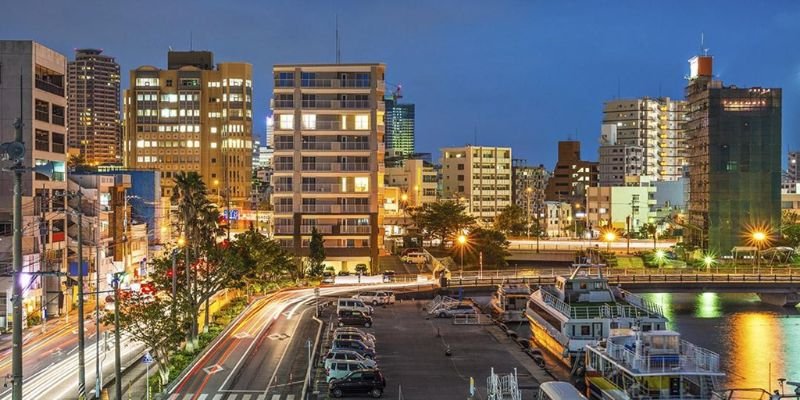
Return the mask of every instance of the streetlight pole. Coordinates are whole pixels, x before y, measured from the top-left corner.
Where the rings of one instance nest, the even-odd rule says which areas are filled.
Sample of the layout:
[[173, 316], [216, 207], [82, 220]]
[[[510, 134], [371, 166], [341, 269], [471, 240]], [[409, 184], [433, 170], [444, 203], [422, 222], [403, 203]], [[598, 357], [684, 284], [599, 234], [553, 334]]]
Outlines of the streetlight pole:
[[460, 277], [463, 278], [464, 256], [464, 248], [466, 244], [467, 240], [467, 237], [463, 234], [462, 234], [458, 236], [457, 241], [459, 243], [460, 247], [461, 268], [460, 269]]
[[[22, 221], [23, 217], [22, 208], [22, 175], [24, 171], [22, 164], [22, 156], [16, 162], [14, 167], [13, 202], [13, 265], [12, 316], [13, 320], [12, 333], [12, 400], [22, 400], [23, 369], [22, 358], [23, 353], [22, 324], [23, 315], [22, 310], [22, 298], [23, 294], [22, 281], [23, 264], [22, 255], [22, 240], [23, 232]], [[23, 138], [23, 78], [20, 74], [20, 116], [15, 125], [15, 142], [24, 149]]]
[[114, 288], [114, 315], [115, 333], [114, 337], [115, 345], [115, 399], [122, 399], [122, 379], [121, 368], [120, 339], [119, 316], [119, 282], [120, 274], [115, 272], [114, 280], [112, 281]]
[[[530, 187], [526, 188], [527, 198], [527, 211], [526, 209], [527, 222], [526, 227], [527, 225], [527, 239], [530, 240], [530, 231], [531, 221], [530, 217], [531, 211], [531, 199], [532, 189], [533, 188]], [[537, 253], [538, 251], [538, 245], [537, 247]]]

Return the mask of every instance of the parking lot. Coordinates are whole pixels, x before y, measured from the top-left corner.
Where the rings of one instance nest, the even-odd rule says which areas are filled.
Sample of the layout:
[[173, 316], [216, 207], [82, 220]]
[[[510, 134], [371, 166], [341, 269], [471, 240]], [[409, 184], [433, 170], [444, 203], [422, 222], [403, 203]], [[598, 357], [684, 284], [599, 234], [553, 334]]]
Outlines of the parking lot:
[[[376, 307], [373, 315], [374, 327], [364, 330], [375, 335], [378, 364], [387, 382], [383, 398], [394, 399], [420, 399], [463, 400], [469, 398], [470, 378], [474, 380], [476, 392], [473, 399], [487, 399], [486, 380], [492, 367], [497, 374], [513, 373], [516, 367], [518, 381], [524, 398], [533, 398], [537, 384], [532, 374], [540, 375], [540, 371], [512, 340], [507, 338], [495, 325], [454, 325], [453, 320], [430, 317], [423, 309], [428, 301], [403, 301], [393, 305]], [[320, 398], [327, 398], [325, 385], [319, 385]], [[324, 379], [324, 371], [316, 377]], [[451, 355], [444, 354], [449, 347]], [[328, 349], [323, 345], [323, 355]]]

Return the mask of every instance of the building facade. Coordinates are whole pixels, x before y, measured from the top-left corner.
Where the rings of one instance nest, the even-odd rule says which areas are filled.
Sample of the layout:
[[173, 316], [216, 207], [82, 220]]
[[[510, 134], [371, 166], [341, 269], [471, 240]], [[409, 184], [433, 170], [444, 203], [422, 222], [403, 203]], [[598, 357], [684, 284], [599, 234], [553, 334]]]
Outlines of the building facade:
[[559, 141], [558, 146], [558, 159], [553, 174], [548, 181], [545, 196], [548, 201], [561, 201], [573, 204], [574, 210], [585, 204], [588, 187], [598, 186], [598, 162], [581, 160], [580, 141]]
[[[23, 239], [23, 271], [66, 272], [67, 251], [66, 240], [66, 198], [67, 118], [66, 77], [67, 61], [64, 56], [34, 41], [2, 40], [0, 44], [0, 125], [0, 143], [15, 142], [15, 121], [22, 115], [22, 130], [25, 152], [22, 165], [27, 169], [22, 178], [22, 201], [24, 234]], [[23, 302], [28, 315], [40, 315], [43, 303], [50, 317], [68, 310], [60, 307], [58, 299], [67, 289], [62, 278], [51, 276], [33, 280]], [[7, 188], [0, 191], [0, 224], [3, 238], [0, 242], [0, 269], [10, 270], [12, 261], [11, 236], [14, 174], [3, 171], [0, 175], [0, 186]], [[0, 314], [0, 325], [7, 327], [10, 322], [7, 316], [11, 313], [10, 308]], [[0, 306], [10, 303], [5, 290], [0, 289]]]
[[274, 149], [272, 185], [272, 203], [274, 207], [274, 236], [284, 246], [300, 256], [308, 255], [311, 233], [314, 228], [323, 235], [327, 264], [338, 270], [354, 271], [357, 264], [376, 265], [383, 244], [384, 132], [385, 64], [330, 64], [274, 65], [273, 115], [275, 122], [272, 138]]
[[399, 97], [393, 96], [387, 96], [385, 100], [385, 128], [386, 132], [385, 137], [386, 157], [404, 159], [409, 157], [415, 152], [415, 105], [408, 103], [399, 103]]
[[644, 169], [644, 149], [642, 146], [621, 144], [617, 138], [618, 128], [616, 124], [602, 124], [599, 152], [598, 177], [600, 186], [623, 186], [633, 178], [637, 178], [643, 176]]
[[[674, 180], [681, 177], [686, 163], [686, 149], [684, 127], [686, 116], [686, 103], [668, 98], [646, 98], [613, 100], [605, 103], [603, 110], [603, 133], [600, 146], [621, 146], [629, 148], [641, 148], [641, 156], [639, 160], [627, 160], [626, 169], [616, 170], [614, 175], [622, 175], [648, 176], [651, 181], [664, 180]], [[609, 171], [603, 167], [603, 151], [601, 147], [601, 174], [607, 175]], [[614, 126], [613, 139], [607, 136], [610, 132], [606, 130], [606, 126]], [[606, 149], [607, 156], [611, 156], [610, 149]], [[620, 158], [618, 149], [616, 158]]]
[[[233, 62], [214, 64], [212, 53], [207, 51], [169, 51], [168, 56], [168, 69], [161, 69], [151, 66], [142, 66], [130, 72], [131, 88], [124, 93], [124, 122], [126, 165], [129, 169], [157, 170], [161, 173], [162, 195], [168, 197], [172, 194], [175, 176], [180, 172], [198, 172], [203, 178], [210, 191], [218, 194], [223, 207], [235, 210], [248, 207], [251, 192], [253, 136], [252, 131], [252, 66], [247, 63]], [[235, 216], [238, 212], [229, 212]]]
[[[422, 160], [418, 159], [406, 159], [402, 166], [386, 167], [385, 180], [386, 186], [399, 188], [401, 193], [401, 207], [419, 207], [425, 204], [432, 203], [437, 200], [437, 173], [433, 165]], [[402, 198], [406, 199], [402, 205]]]
[[120, 122], [120, 68], [113, 57], [102, 54], [102, 50], [94, 49], [78, 49], [75, 54], [75, 60], [68, 63], [68, 141], [70, 150], [75, 150], [83, 157], [83, 161], [89, 165], [122, 163], [122, 130]]
[[555, 201], [546, 201], [544, 205], [544, 211], [540, 216], [539, 222], [544, 235], [551, 238], [562, 237], [571, 237], [575, 235], [576, 224], [573, 219], [572, 208], [570, 203]]
[[442, 181], [443, 188], [442, 197], [445, 199], [460, 200], [464, 199], [468, 205], [468, 212], [477, 219], [479, 223], [486, 225], [492, 224], [495, 218], [503, 209], [512, 204], [512, 149], [507, 147], [468, 146], [464, 147], [446, 148], [441, 149]]
[[545, 191], [550, 174], [543, 165], [533, 166], [528, 165], [526, 160], [516, 159], [512, 161], [512, 203], [526, 211], [526, 215], [530, 214], [531, 220], [544, 212]]
[[723, 85], [721, 81], [713, 80], [711, 56], [696, 56], [689, 61], [691, 71], [686, 92], [689, 114], [686, 132], [689, 146], [689, 191], [688, 222], [697, 229], [689, 229], [687, 237], [691, 243], [719, 254], [728, 254], [734, 246], [749, 244], [746, 240], [749, 231], [756, 229], [770, 230], [773, 235], [780, 226], [781, 150], [781, 88], [741, 88]]
[[798, 158], [800, 158], [800, 152], [796, 151], [788, 151], [787, 163], [788, 167], [782, 179], [782, 193], [800, 193], [797, 191], [797, 187], [800, 182], [800, 166], [798, 166]]
[[651, 222], [655, 215], [656, 200], [655, 196], [656, 188], [652, 186], [599, 186], [589, 188], [587, 211], [587, 220], [594, 237], [599, 237], [599, 232], [608, 227], [611, 227], [621, 232], [638, 232], [644, 224]]

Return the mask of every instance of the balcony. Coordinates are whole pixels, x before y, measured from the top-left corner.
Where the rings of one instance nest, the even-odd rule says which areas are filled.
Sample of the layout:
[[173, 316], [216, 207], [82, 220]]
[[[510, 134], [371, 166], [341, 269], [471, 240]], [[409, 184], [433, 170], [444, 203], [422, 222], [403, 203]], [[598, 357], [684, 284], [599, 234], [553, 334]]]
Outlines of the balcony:
[[315, 204], [313, 205], [307, 204], [302, 205], [302, 212], [307, 213], [322, 213], [329, 214], [352, 213], [369, 213], [370, 206], [365, 204], [357, 205], [324, 204]]
[[302, 147], [303, 150], [332, 150], [332, 146], [334, 142], [303, 142]]
[[302, 150], [325, 150], [342, 151], [369, 150], [369, 142], [332, 142], [304, 142], [302, 146]]
[[292, 140], [287, 142], [276, 142], [275, 145], [275, 150], [293, 150], [294, 148]]
[[57, 95], [61, 97], [65, 97], [65, 93], [63, 85], [55, 84], [42, 79], [35, 79], [35, 87], [46, 92]]
[[338, 163], [302, 163], [302, 171], [334, 171], [336, 165], [338, 168]]
[[294, 108], [294, 101], [292, 100], [275, 100], [272, 106], [276, 109], [290, 108]]
[[275, 205], [275, 213], [292, 213], [293, 211], [293, 207], [292, 205], [282, 204], [277, 204], [279, 205]]
[[278, 171], [292, 171], [293, 169], [293, 163], [283, 162], [279, 163], [275, 163], [275, 170]]
[[292, 192], [293, 190], [293, 184], [279, 183], [274, 186], [275, 193], [276, 192]]
[[370, 80], [352, 79], [301, 79], [301, 87], [306, 88], [357, 88], [370, 89]]
[[329, 225], [301, 225], [300, 234], [311, 234], [313, 229], [316, 228], [318, 233], [325, 234], [329, 234], [333, 233], [333, 226]]
[[294, 85], [294, 79], [275, 79], [274, 82], [274, 86], [278, 88], [284, 88], [293, 87]]
[[369, 163], [343, 163], [339, 164], [340, 168], [341, 171], [369, 171]]
[[335, 172], [369, 172], [369, 163], [302, 163], [302, 171], [312, 171]]
[[308, 109], [370, 109], [370, 104], [368, 100], [326, 100], [306, 100], [302, 101], [302, 107]]
[[302, 193], [340, 193], [340, 184], [324, 183], [316, 183], [314, 184], [302, 184]]
[[277, 234], [293, 234], [294, 232], [294, 226], [292, 225], [276, 225], [273, 231]]
[[367, 225], [343, 225], [339, 227], [340, 233], [345, 234], [371, 234], [371, 226]]

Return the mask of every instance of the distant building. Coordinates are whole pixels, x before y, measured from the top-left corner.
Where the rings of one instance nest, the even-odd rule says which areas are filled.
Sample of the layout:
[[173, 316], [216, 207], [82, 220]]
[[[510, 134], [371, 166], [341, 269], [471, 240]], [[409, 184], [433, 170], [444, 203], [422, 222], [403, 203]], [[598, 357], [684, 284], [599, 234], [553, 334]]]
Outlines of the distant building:
[[[588, 194], [587, 220], [594, 236], [608, 226], [623, 232], [631, 231], [637, 232], [655, 216], [654, 209], [656, 205], [655, 194], [656, 188], [652, 186], [618, 186], [608, 187], [601, 186], [597, 187], [590, 187]], [[630, 227], [628, 222], [630, 217]]]
[[746, 239], [749, 230], [757, 228], [771, 229], [774, 235], [780, 225], [781, 149], [781, 114], [782, 90], [777, 88], [740, 88], [733, 86], [723, 86], [723, 82], [712, 79], [712, 56], [696, 56], [690, 60], [691, 72], [686, 90], [689, 114], [686, 130], [689, 148], [689, 190], [688, 223], [696, 229], [688, 229], [687, 239], [691, 243], [719, 254], [728, 254], [734, 246], [750, 244]]
[[469, 145], [465, 147], [445, 148], [441, 149], [442, 157], [441, 161], [442, 169], [443, 198], [464, 201], [468, 204], [468, 212], [484, 225], [492, 224], [497, 214], [511, 204], [512, 182], [511, 178], [512, 154], [511, 148], [505, 147], [491, 147]]
[[559, 141], [558, 146], [558, 159], [553, 174], [548, 181], [545, 196], [548, 201], [559, 201], [571, 203], [574, 212], [584, 207], [588, 188], [598, 185], [598, 162], [581, 160], [580, 147], [580, 141]]
[[544, 234], [548, 237], [572, 237], [576, 226], [573, 219], [571, 203], [555, 201], [546, 201], [544, 204], [544, 217], [539, 220]]
[[113, 57], [102, 54], [102, 49], [78, 49], [75, 54], [75, 60], [68, 63], [68, 104], [68, 127], [69, 149], [78, 151], [87, 165], [117, 164], [122, 162], [122, 128], [120, 122], [120, 67]]
[[800, 183], [800, 167], [798, 164], [798, 158], [800, 158], [800, 151], [789, 151], [787, 160], [788, 166], [782, 180], [782, 193], [800, 193], [797, 188]]
[[[65, 206], [67, 185], [66, 179], [67, 137], [66, 58], [61, 54], [36, 42], [28, 40], [0, 40], [0, 123], [0, 143], [15, 142], [15, 122], [22, 112], [22, 133], [25, 146], [25, 154], [22, 165], [26, 169], [22, 176], [23, 231], [23, 271], [28, 272], [66, 272], [67, 251]], [[0, 237], [0, 270], [9, 271], [12, 260], [11, 237], [12, 233], [13, 173], [0, 173]], [[57, 298], [60, 293], [68, 294], [62, 278], [49, 276], [32, 280], [23, 300], [23, 308], [39, 314], [42, 307], [42, 294], [46, 294], [47, 312], [51, 317], [69, 309], [59, 309]], [[9, 328], [11, 308], [0, 314], [0, 327]], [[0, 287], [0, 307], [10, 303], [5, 288]]]
[[[400, 207], [417, 207], [437, 201], [437, 172], [432, 164], [420, 159], [407, 159], [402, 166], [386, 167], [385, 172], [385, 183], [387, 187], [396, 187], [400, 189]], [[403, 193], [406, 196], [405, 204], [402, 204]]]
[[124, 121], [126, 162], [127, 168], [156, 170], [161, 173], [162, 196], [171, 196], [175, 184], [173, 178], [180, 172], [199, 172], [208, 187], [230, 202], [233, 209], [248, 208], [251, 192], [253, 135], [252, 130], [252, 64], [239, 62], [213, 63], [213, 53], [207, 51], [169, 51], [167, 56], [168, 69], [164, 70], [151, 66], [142, 66], [130, 72], [131, 88], [125, 91]]
[[383, 248], [384, 152], [384, 102], [386, 65], [378, 63], [360, 64], [323, 64], [275, 65], [273, 69], [274, 84], [273, 105], [275, 125], [272, 140], [274, 147], [274, 170], [272, 178], [275, 238], [297, 256], [308, 256], [312, 230], [316, 228], [324, 237], [327, 264], [337, 270], [354, 271], [357, 264], [365, 264], [369, 268], [377, 268], [379, 252]]
[[384, 139], [387, 158], [393, 157], [408, 158], [414, 153], [415, 145], [415, 105], [408, 103], [399, 103], [397, 96], [386, 96], [384, 101], [385, 105], [385, 135]]
[[[601, 139], [600, 180], [607, 184], [611, 183], [608, 176], [613, 175], [615, 181], [620, 181], [619, 176], [646, 176], [648, 181], [675, 180], [682, 176], [686, 162], [685, 128], [686, 114], [686, 103], [668, 98], [653, 98], [646, 97], [634, 99], [622, 99], [605, 102], [603, 110], [603, 133]], [[615, 166], [624, 168], [610, 170], [603, 165], [610, 162]], [[612, 133], [608, 126], [615, 127]], [[618, 158], [614, 162], [608, 158]], [[610, 145], [612, 149], [603, 148]]]
[[614, 124], [603, 124], [599, 150], [598, 178], [600, 186], [624, 186], [629, 182], [631, 178], [638, 178], [642, 176], [645, 169], [644, 164], [644, 147], [637, 145], [631, 145], [621, 144], [617, 137], [618, 127]]
[[526, 160], [516, 159], [512, 163], [512, 203], [524, 210], [527, 214], [531, 214], [531, 222], [538, 215], [542, 214], [544, 211], [545, 191], [550, 174], [543, 165], [533, 166], [527, 165]]

